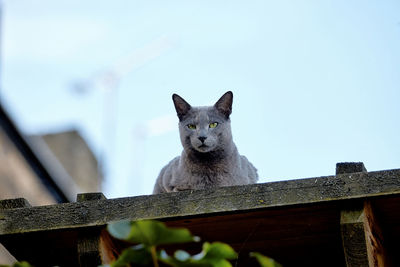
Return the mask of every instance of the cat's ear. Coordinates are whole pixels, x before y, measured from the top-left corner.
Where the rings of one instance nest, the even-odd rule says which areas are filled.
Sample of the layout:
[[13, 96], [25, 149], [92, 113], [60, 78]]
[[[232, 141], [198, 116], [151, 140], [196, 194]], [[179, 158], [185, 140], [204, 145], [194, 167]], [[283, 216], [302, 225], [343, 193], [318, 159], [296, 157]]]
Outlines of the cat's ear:
[[175, 107], [179, 120], [182, 120], [183, 118], [188, 112], [191, 108], [191, 105], [186, 102], [183, 98], [176, 94], [173, 94], [172, 97]]
[[215, 103], [214, 107], [228, 119], [232, 111], [233, 93], [230, 91], [228, 91]]

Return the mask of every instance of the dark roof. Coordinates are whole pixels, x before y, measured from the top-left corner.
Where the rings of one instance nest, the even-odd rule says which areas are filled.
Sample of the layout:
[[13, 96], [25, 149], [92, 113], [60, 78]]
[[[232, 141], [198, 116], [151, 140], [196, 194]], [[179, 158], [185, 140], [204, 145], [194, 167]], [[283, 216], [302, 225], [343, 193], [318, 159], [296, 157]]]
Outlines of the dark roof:
[[0, 102], [0, 126], [19, 151], [33, 171], [57, 202], [61, 203], [65, 202], [69, 202], [68, 198], [60, 187], [56, 183], [54, 178], [50, 175], [49, 171], [45, 168], [43, 164], [39, 159], [34, 150], [21, 133], [11, 119], [4, 108]]

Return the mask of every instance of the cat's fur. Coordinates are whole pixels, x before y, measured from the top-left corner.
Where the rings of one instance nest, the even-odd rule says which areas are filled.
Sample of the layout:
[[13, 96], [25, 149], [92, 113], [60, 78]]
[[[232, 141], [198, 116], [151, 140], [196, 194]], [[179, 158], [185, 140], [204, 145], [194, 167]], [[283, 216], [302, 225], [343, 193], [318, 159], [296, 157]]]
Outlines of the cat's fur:
[[257, 169], [243, 156], [239, 155], [238, 151], [232, 139], [230, 120], [229, 116], [232, 110], [233, 92], [227, 92], [218, 100], [214, 106], [202, 107], [193, 107], [182, 98], [175, 94], [172, 97], [179, 120], [179, 125], [180, 137], [183, 148], [182, 154], [174, 159], [161, 170], [154, 187], [153, 194], [191, 189], [202, 189], [210, 187], [222, 186], [241, 185], [254, 183], [258, 180]]

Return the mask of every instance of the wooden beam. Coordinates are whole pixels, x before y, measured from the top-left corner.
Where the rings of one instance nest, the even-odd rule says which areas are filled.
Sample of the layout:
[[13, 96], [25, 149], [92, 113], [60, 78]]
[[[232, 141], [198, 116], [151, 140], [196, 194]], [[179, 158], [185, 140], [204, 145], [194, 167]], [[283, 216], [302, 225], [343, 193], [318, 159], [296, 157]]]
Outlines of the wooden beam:
[[110, 235], [105, 227], [104, 227], [101, 232], [100, 237], [100, 248], [101, 260], [103, 264], [110, 264], [117, 259], [121, 252], [122, 252], [123, 248], [117, 244], [116, 243], [114, 238]]
[[[342, 241], [346, 264], [347, 267], [368, 266], [368, 257], [365, 237], [364, 224], [364, 212], [362, 202], [355, 206], [357, 207], [348, 208], [341, 211], [341, 216], [340, 220]], [[358, 173], [366, 173], [367, 171], [363, 163], [338, 163], [336, 166], [336, 175]]]
[[384, 240], [381, 228], [372, 207], [371, 201], [364, 201], [364, 225], [366, 244], [367, 249], [368, 261], [370, 267], [385, 267], [392, 266], [384, 246]]
[[31, 207], [30, 203], [25, 199], [23, 198], [17, 198], [15, 199], [10, 199], [0, 200], [0, 210], [12, 209], [21, 208], [27, 208]]
[[318, 203], [346, 200], [361, 200], [369, 197], [386, 196], [397, 196], [400, 192], [400, 169], [363, 173], [344, 174], [332, 176], [240, 186], [215, 188], [204, 190], [189, 190], [180, 192], [155, 195], [130, 197], [126, 198], [108, 199], [26, 208], [0, 210], [0, 236], [9, 234], [35, 232], [43, 230], [69, 229], [92, 226], [103, 226], [110, 222], [126, 219], [132, 220], [139, 219], [164, 219], [189, 216], [208, 216], [214, 214], [232, 212], [240, 210], [245, 211], [294, 205]]
[[[395, 249], [400, 235], [400, 218], [398, 214], [400, 199], [400, 169], [375, 172], [342, 173], [335, 176], [231, 187], [114, 199], [107, 200], [94, 194], [78, 195], [78, 202], [38, 207], [26, 207], [19, 205], [2, 204], [7, 209], [0, 209], [0, 241], [20, 260], [27, 260], [36, 266], [91, 266], [96, 266], [98, 262], [109, 263], [126, 243], [111, 239], [105, 230], [106, 223], [123, 219], [161, 219], [171, 226], [187, 227], [195, 234], [209, 241], [217, 240], [230, 244], [243, 255], [250, 251], [259, 251], [274, 258], [288, 266], [300, 265], [319, 266], [346, 266], [344, 254], [351, 255], [350, 248], [362, 248], [379, 260], [379, 247], [373, 243], [382, 240], [375, 227], [379, 218], [385, 221], [384, 235], [393, 238], [387, 238], [386, 249]], [[365, 235], [359, 226], [370, 224], [371, 243], [377, 252], [370, 253], [366, 247]], [[363, 202], [370, 199], [373, 219], [366, 220], [368, 212]], [[343, 250], [344, 244], [341, 238], [341, 233], [343, 237], [356, 236], [347, 240], [347, 244], [353, 241], [353, 246], [347, 245], [347, 252]], [[358, 246], [355, 238], [364, 237], [364, 246]], [[195, 244], [188, 250], [195, 254], [200, 248]], [[393, 262], [400, 262], [400, 257], [393, 253]], [[251, 266], [245, 257], [241, 257], [245, 266]], [[341, 225], [337, 225], [340, 217]]]
[[[89, 228], [84, 231], [79, 231], [78, 237], [77, 248], [78, 253], [79, 263], [81, 267], [85, 267], [98, 266], [102, 264], [101, 247], [100, 248], [101, 239], [100, 237], [102, 228], [96, 227], [94, 228]], [[77, 201], [83, 203], [98, 200], [103, 200], [107, 198], [101, 193], [88, 193], [84, 194], [78, 194]]]
[[366, 242], [365, 238], [364, 223], [364, 218], [365, 216], [362, 207], [360, 208], [356, 208], [352, 210], [342, 210], [340, 223], [341, 227], [341, 233], [346, 265], [348, 267], [368, 266], [368, 260]]
[[363, 163], [364, 162], [344, 162], [342, 163], [337, 163], [336, 166], [336, 175], [343, 174], [355, 173], [360, 172], [367, 172], [367, 171]]
[[106, 198], [103, 193], [99, 192], [94, 192], [96, 193], [82, 193], [77, 195], [77, 202], [91, 201], [96, 200], [105, 200]]
[[[382, 232], [375, 214], [370, 200], [366, 200], [356, 208], [343, 210], [341, 212], [341, 230], [344, 252], [347, 266], [359, 266], [382, 267], [386, 267], [390, 266], [386, 251], [385, 250]], [[336, 172], [338, 174], [365, 172], [367, 171], [363, 163], [337, 163]]]
[[341, 228], [343, 245], [345, 256], [347, 267], [354, 266], [386, 267], [392, 266], [390, 262], [385, 248], [383, 235], [375, 214], [372, 207], [371, 201], [364, 201], [363, 207], [358, 208], [351, 211], [347, 210], [341, 212]]

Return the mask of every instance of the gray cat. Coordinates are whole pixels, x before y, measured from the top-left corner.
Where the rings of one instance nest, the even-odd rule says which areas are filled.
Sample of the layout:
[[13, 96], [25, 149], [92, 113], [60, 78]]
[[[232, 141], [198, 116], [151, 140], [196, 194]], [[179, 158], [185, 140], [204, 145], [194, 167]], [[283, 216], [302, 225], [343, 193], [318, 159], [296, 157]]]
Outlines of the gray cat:
[[179, 125], [180, 137], [183, 148], [182, 154], [171, 161], [162, 169], [157, 179], [153, 192], [154, 194], [177, 191], [192, 189], [202, 189], [211, 187], [222, 186], [241, 185], [255, 183], [258, 179], [257, 169], [248, 161], [246, 157], [239, 155], [238, 151], [232, 139], [230, 120], [229, 117], [232, 111], [233, 94], [229, 91], [218, 100], [214, 106], [202, 107], [193, 107], [177, 94], [173, 94], [172, 97], [179, 120]]

